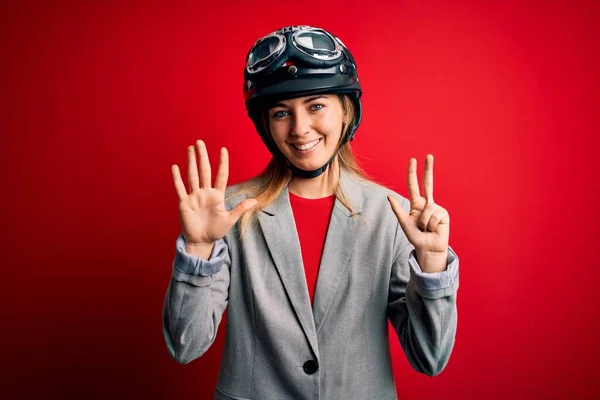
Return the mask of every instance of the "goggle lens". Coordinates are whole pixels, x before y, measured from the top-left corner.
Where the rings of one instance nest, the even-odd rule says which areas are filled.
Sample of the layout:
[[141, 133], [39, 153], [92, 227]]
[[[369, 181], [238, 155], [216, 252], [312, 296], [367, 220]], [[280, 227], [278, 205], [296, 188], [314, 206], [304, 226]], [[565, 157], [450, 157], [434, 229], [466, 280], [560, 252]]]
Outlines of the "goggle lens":
[[248, 65], [252, 66], [269, 57], [274, 54], [280, 45], [280, 41], [281, 39], [276, 36], [269, 36], [260, 40], [254, 47], [252, 51], [249, 56]]
[[296, 35], [295, 39], [298, 45], [302, 46], [304, 51], [311, 51], [317, 54], [321, 55], [328, 54], [331, 52], [335, 52], [337, 48], [336, 43], [327, 35], [321, 32], [317, 31], [301, 31]]

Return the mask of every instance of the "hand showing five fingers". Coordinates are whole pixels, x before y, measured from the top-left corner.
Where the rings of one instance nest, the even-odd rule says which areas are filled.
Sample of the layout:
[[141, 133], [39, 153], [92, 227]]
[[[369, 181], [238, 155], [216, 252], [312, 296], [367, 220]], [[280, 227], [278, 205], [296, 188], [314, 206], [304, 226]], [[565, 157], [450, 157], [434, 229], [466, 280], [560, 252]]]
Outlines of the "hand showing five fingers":
[[200, 160], [199, 171], [196, 161], [196, 152], [194, 146], [188, 146], [188, 170], [189, 190], [188, 194], [181, 178], [178, 166], [174, 164], [171, 168], [173, 179], [179, 202], [180, 217], [183, 237], [188, 245], [194, 246], [211, 245], [226, 234], [235, 224], [242, 215], [256, 204], [256, 199], [247, 199], [238, 204], [230, 213], [225, 206], [225, 193], [228, 177], [228, 153], [225, 147], [221, 149], [219, 165], [214, 188], [211, 187], [211, 168], [206, 148], [204, 141], [198, 140], [196, 144]]
[[435, 203], [433, 197], [433, 154], [426, 155], [423, 180], [424, 198], [420, 194], [417, 175], [416, 159], [411, 158], [408, 167], [408, 187], [410, 199], [410, 212], [406, 213], [394, 196], [387, 196], [392, 208], [407, 238], [414, 247], [421, 267], [424, 272], [432, 272], [445, 269], [449, 238], [449, 225], [450, 219], [447, 210]]

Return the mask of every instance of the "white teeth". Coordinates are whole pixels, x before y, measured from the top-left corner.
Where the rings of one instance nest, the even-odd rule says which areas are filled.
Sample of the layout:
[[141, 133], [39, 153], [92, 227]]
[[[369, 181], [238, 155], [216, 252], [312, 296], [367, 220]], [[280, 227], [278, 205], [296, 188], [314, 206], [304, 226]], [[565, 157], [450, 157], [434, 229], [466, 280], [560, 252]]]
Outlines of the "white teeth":
[[292, 145], [298, 149], [303, 150], [307, 150], [315, 146], [319, 141], [319, 139], [316, 140], [303, 145]]

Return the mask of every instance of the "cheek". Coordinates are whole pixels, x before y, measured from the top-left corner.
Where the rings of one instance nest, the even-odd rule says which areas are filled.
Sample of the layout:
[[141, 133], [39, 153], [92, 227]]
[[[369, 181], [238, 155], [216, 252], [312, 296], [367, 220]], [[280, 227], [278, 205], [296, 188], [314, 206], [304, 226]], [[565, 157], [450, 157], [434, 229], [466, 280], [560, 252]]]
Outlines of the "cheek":
[[329, 113], [329, 115], [323, 116], [320, 121], [320, 125], [323, 132], [327, 134], [328, 138], [335, 140], [339, 137], [341, 132], [343, 120], [342, 116], [335, 113]]
[[271, 135], [276, 142], [285, 139], [283, 132], [284, 133], [285, 132], [284, 127], [281, 121], [270, 121], [269, 124], [269, 131]]

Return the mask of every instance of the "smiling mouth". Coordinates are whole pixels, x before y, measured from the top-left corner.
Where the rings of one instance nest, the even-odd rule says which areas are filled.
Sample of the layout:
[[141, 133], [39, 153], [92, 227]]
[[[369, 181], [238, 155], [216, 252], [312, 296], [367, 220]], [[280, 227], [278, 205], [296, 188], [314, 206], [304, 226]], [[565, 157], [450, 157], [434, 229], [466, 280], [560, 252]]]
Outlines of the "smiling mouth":
[[295, 149], [299, 151], [307, 151], [315, 147], [322, 139], [323, 138], [320, 138], [305, 144], [303, 145], [290, 144]]

